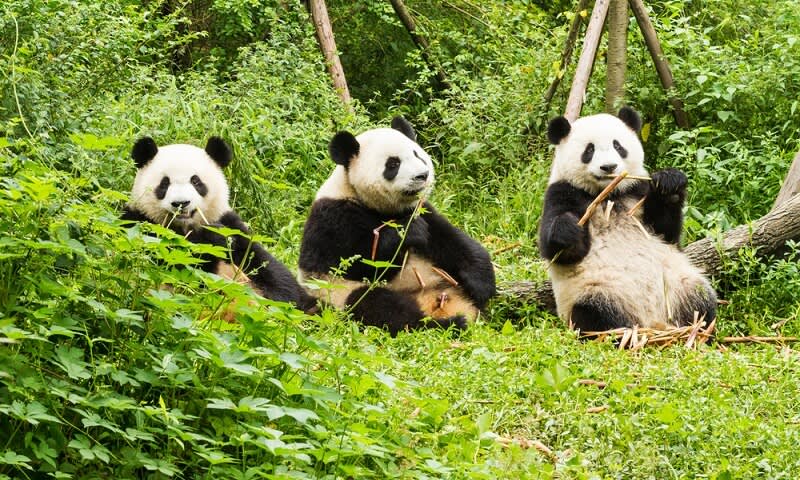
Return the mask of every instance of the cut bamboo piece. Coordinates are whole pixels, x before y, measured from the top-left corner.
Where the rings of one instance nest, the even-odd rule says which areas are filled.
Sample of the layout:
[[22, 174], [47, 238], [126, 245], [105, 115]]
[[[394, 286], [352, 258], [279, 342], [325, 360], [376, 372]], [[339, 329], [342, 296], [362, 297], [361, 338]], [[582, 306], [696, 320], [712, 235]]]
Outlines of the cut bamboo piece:
[[586, 211], [577, 224], [581, 226], [586, 224], [592, 216], [597, 208], [610, 194], [628, 174], [625, 170], [611, 181], [590, 204], [587, 208]]

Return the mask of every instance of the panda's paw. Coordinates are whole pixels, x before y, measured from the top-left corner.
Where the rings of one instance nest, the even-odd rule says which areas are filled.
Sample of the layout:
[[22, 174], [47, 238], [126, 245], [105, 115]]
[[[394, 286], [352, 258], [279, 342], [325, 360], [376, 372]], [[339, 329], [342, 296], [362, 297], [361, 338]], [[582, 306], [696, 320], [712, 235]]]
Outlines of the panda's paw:
[[578, 225], [578, 220], [577, 216], [571, 213], [567, 213], [560, 216], [554, 220], [549, 237], [551, 243], [560, 248], [567, 248], [579, 244], [583, 240], [584, 234], [584, 227]]
[[409, 247], [423, 248], [429, 243], [430, 239], [428, 224], [423, 218], [418, 217], [410, 223], [406, 231], [404, 244]]
[[[204, 227], [192, 230], [187, 236], [187, 238], [190, 242], [195, 243], [209, 244], [219, 246], [227, 246], [226, 237], [216, 232], [212, 231]], [[206, 225], [217, 228], [224, 228], [224, 225], [216, 223]]]
[[673, 201], [679, 201], [685, 193], [688, 181], [686, 175], [680, 170], [674, 168], [671, 168], [652, 173], [651, 181], [654, 191], [660, 195], [664, 196], [675, 197]]

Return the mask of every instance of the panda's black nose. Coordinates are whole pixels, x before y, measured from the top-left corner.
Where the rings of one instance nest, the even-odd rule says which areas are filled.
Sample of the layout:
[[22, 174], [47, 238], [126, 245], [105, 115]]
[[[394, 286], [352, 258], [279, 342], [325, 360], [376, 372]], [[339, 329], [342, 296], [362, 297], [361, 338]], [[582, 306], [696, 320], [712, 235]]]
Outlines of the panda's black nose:
[[190, 201], [175, 201], [171, 202], [171, 204], [174, 208], [179, 209], [185, 209], [190, 203]]
[[612, 173], [616, 170], [617, 166], [617, 164], [608, 164], [600, 166], [600, 169], [607, 173]]
[[426, 172], [413, 177], [413, 180], [418, 181], [423, 181], [427, 179], [429, 175], [429, 172], [426, 171]]

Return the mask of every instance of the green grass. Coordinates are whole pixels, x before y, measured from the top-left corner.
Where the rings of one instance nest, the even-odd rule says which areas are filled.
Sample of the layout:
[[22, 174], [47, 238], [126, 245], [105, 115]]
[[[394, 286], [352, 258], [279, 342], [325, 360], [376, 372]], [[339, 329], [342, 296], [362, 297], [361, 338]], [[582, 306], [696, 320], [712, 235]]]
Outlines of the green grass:
[[[741, 347], [722, 352], [713, 347], [690, 352], [680, 348], [650, 349], [634, 353], [617, 349], [611, 344], [579, 343], [572, 334], [547, 321], [534, 320], [534, 324], [504, 334], [485, 326], [477, 326], [458, 340], [432, 332], [390, 340], [379, 338], [377, 352], [390, 359], [386, 372], [409, 383], [410, 389], [425, 399], [404, 406], [408, 416], [417, 413], [425, 422], [426, 400], [447, 411], [431, 441], [439, 446], [441, 454], [455, 465], [456, 478], [469, 478], [470, 472], [483, 479], [507, 472], [508, 478], [550, 478], [555, 474], [573, 478], [712, 478], [727, 472], [735, 478], [770, 477], [770, 473], [782, 472], [790, 479], [800, 466], [792, 450], [800, 434], [791, 426], [800, 421], [797, 408], [798, 388], [797, 353], [787, 348]], [[534, 449], [506, 448], [494, 440], [499, 437], [541, 442], [552, 450], [553, 457]], [[579, 383], [584, 378], [607, 383], [605, 389]], [[588, 413], [592, 407], [607, 407], [599, 413]]]

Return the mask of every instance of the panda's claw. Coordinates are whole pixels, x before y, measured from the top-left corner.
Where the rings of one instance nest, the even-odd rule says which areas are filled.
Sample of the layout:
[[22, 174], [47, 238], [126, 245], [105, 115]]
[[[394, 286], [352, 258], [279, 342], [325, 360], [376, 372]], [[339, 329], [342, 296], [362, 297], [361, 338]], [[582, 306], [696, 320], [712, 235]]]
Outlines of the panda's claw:
[[683, 193], [686, 189], [688, 182], [686, 175], [680, 170], [673, 168], [669, 168], [658, 172], [654, 172], [651, 177], [651, 181], [655, 191], [657, 193], [665, 196], [679, 194]]

